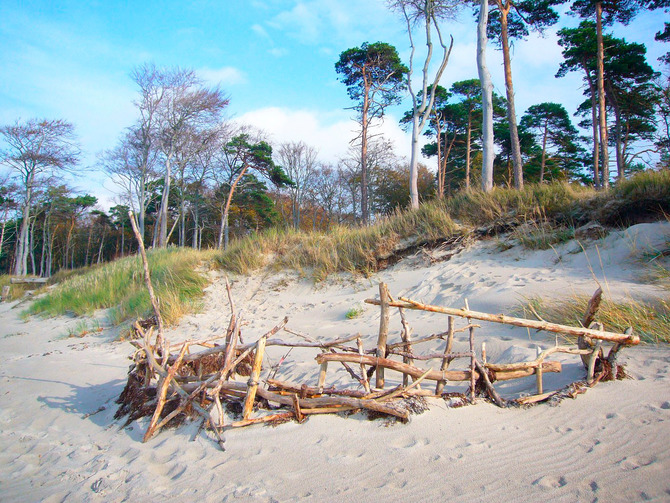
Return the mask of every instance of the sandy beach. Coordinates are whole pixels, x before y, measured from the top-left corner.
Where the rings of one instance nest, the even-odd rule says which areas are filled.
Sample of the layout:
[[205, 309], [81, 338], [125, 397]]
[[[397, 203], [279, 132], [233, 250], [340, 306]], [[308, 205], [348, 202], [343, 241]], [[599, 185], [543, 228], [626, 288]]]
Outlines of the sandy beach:
[[[126, 426], [113, 418], [134, 349], [128, 342], [118, 342], [119, 327], [107, 327], [104, 312], [95, 314], [104, 330], [81, 337], [66, 337], [81, 321], [73, 317], [23, 319], [26, 301], [0, 304], [0, 501], [64, 501], [232, 501], [438, 501], [669, 501], [670, 493], [670, 347], [647, 343], [623, 350], [620, 358], [631, 378], [600, 384], [574, 399], [526, 408], [501, 409], [481, 399], [474, 405], [450, 409], [443, 400], [429, 399], [429, 410], [403, 424], [381, 419], [370, 421], [364, 414], [312, 416], [303, 425], [291, 422], [274, 427], [257, 426], [227, 431], [225, 453], [194, 423], [161, 432], [147, 443], [141, 442], [148, 420]], [[288, 315], [290, 329], [324, 340], [360, 333], [367, 348], [375, 345], [380, 310], [362, 301], [378, 295], [378, 282], [388, 283], [391, 294], [441, 306], [463, 307], [466, 300], [472, 310], [507, 314], [525, 298], [539, 295], [547, 299], [592, 293], [600, 284], [608, 298], [644, 300], [667, 297], [667, 291], [646, 281], [643, 254], [659, 247], [670, 237], [670, 223], [664, 221], [612, 232], [604, 239], [567, 243], [545, 251], [526, 250], [517, 245], [505, 250], [496, 239], [475, 242], [448, 261], [434, 261], [422, 251], [367, 279], [341, 274], [318, 284], [293, 272], [262, 271], [250, 277], [230, 277], [234, 299], [247, 324], [241, 333], [251, 343]], [[187, 317], [166, 332], [170, 342], [208, 338], [225, 331], [230, 313], [222, 271], [212, 271], [202, 312]], [[477, 341], [486, 342], [489, 361], [523, 361], [556, 343], [555, 335], [482, 322]], [[285, 356], [276, 377], [299, 383], [317, 383], [316, 350], [269, 348], [263, 377]], [[546, 375], [545, 390], [558, 389], [585, 376], [579, 356], [558, 355], [564, 371]], [[411, 312], [407, 316], [416, 337], [445, 330], [446, 317], [435, 313]], [[535, 392], [533, 376], [499, 385], [504, 397], [514, 398]], [[328, 384], [350, 383], [347, 372], [333, 369], [328, 376]], [[401, 321], [396, 311], [391, 318], [391, 338], [398, 341]], [[438, 340], [421, 350], [439, 351], [444, 343]], [[345, 314], [356, 307], [363, 312], [349, 320]], [[389, 385], [397, 384], [402, 375], [390, 373]], [[460, 333], [456, 349], [465, 348], [465, 335]]]

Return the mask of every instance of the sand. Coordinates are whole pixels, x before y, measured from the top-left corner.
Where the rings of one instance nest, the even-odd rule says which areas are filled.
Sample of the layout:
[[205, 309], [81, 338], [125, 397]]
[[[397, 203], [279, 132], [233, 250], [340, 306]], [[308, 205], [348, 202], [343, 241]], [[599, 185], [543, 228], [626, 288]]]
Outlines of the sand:
[[[576, 398], [530, 408], [500, 409], [480, 399], [474, 406], [452, 409], [440, 400], [430, 400], [430, 411], [414, 416], [408, 424], [368, 420], [364, 415], [311, 417], [305, 424], [288, 423], [275, 427], [256, 426], [227, 432], [225, 453], [193, 425], [161, 432], [146, 444], [140, 443], [147, 421], [124, 427], [113, 419], [116, 400], [125, 383], [131, 344], [115, 341], [119, 329], [113, 327], [75, 339], [65, 336], [82, 323], [74, 317], [21, 319], [27, 301], [0, 304], [0, 501], [194, 501], [317, 501], [428, 500], [473, 501], [670, 501], [670, 348], [666, 345], [644, 345], [622, 351], [621, 358], [632, 378], [623, 381], [603, 383]], [[334, 277], [317, 285], [295, 273], [262, 272], [251, 277], [231, 277], [236, 304], [249, 324], [242, 330], [246, 341], [253, 341], [287, 315], [290, 328], [325, 340], [361, 332], [366, 348], [375, 345], [379, 309], [361, 302], [377, 295], [379, 280], [388, 283], [391, 293], [438, 305], [462, 307], [467, 297], [471, 310], [506, 313], [523, 299], [536, 295], [557, 299], [577, 293], [591, 294], [600, 283], [608, 297], [643, 299], [667, 296], [667, 291], [644, 281], [643, 254], [661, 246], [670, 237], [669, 223], [640, 224], [597, 241], [571, 242], [546, 251], [528, 251], [516, 246], [504, 251], [496, 239], [476, 243], [448, 261], [433, 263], [421, 252], [370, 278]], [[553, 335], [483, 323], [477, 334], [478, 344], [485, 340], [490, 361], [520, 361], [556, 343]], [[222, 273], [213, 271], [202, 312], [188, 317], [167, 332], [171, 342], [209, 337], [226, 329], [229, 313]], [[293, 350], [276, 372], [279, 379], [315, 383], [318, 371], [313, 350]], [[578, 357], [559, 354], [565, 371], [545, 376], [545, 389], [556, 389], [584, 376]], [[443, 330], [447, 319], [437, 314], [411, 312], [407, 315], [416, 337]], [[500, 386], [501, 393], [509, 398], [534, 393], [533, 377]], [[331, 370], [328, 384], [341, 384], [351, 381], [343, 370]], [[287, 349], [274, 347], [268, 352], [269, 364], [276, 364]], [[391, 317], [392, 337], [398, 338], [401, 326], [396, 312]], [[350, 321], [344, 314], [359, 306], [363, 313]], [[425, 352], [441, 349], [439, 342], [424, 347]], [[390, 372], [391, 386], [400, 377]], [[105, 313], [96, 314], [103, 327]]]

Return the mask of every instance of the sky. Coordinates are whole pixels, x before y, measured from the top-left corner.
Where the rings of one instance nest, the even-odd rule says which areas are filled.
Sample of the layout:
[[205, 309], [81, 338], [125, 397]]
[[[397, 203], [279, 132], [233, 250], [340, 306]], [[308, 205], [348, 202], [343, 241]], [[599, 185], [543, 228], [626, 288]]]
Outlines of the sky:
[[[144, 63], [193, 69], [209, 86], [219, 85], [230, 98], [227, 118], [263, 129], [272, 142], [303, 141], [319, 150], [319, 160], [332, 163], [345, 154], [356, 129], [346, 88], [338, 79], [334, 66], [343, 50], [382, 40], [395, 46], [405, 64], [409, 61], [410, 50], [404, 20], [386, 8], [384, 0], [134, 0], [43, 1], [33, 0], [1, 0], [0, 5], [0, 125], [33, 118], [64, 119], [74, 124], [83, 149], [82, 167], [95, 166], [98, 153], [114, 147], [124, 129], [135, 121], [137, 90], [130, 76], [132, 69]], [[560, 79], [553, 78], [562, 59], [555, 31], [562, 26], [577, 26], [579, 19], [565, 14], [558, 26], [515, 43], [512, 58], [517, 112], [520, 117], [530, 105], [547, 101], [562, 103], [571, 114], [583, 99], [581, 76], [574, 73]], [[454, 48], [440, 84], [447, 88], [458, 80], [476, 78], [476, 22], [471, 10], [464, 10], [455, 20], [443, 23], [443, 34], [454, 38]], [[641, 13], [628, 27], [614, 26], [615, 36], [647, 44], [649, 63], [659, 70], [657, 58], [670, 48], [652, 39], [663, 26], [667, 13]], [[114, 203], [118, 188], [96, 169], [89, 169], [69, 181], [77, 189], [97, 196], [104, 207]], [[400, 106], [390, 109], [380, 131], [394, 143], [397, 155], [409, 157], [410, 136], [398, 126], [398, 118], [411, 107], [409, 97]], [[505, 95], [501, 52], [489, 43], [487, 58], [497, 94]], [[423, 65], [422, 54], [417, 54], [416, 68]]]

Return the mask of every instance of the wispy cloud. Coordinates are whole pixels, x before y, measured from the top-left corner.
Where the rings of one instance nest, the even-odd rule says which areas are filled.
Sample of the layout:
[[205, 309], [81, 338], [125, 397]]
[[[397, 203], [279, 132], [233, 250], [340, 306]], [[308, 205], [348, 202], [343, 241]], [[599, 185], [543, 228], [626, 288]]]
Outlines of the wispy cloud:
[[251, 28], [252, 31], [262, 38], [269, 40], [271, 40], [270, 36], [269, 35], [265, 29], [259, 24], [253, 24]]
[[228, 67], [214, 68], [204, 67], [197, 70], [197, 74], [204, 80], [213, 85], [226, 85], [231, 86], [247, 83], [247, 75], [242, 71], [233, 67]]
[[293, 7], [276, 14], [267, 24], [272, 28], [280, 31], [304, 44], [334, 44], [338, 46], [348, 44], [359, 44], [368, 39], [370, 33], [387, 33], [390, 37], [389, 26], [397, 26], [396, 22], [390, 22], [395, 15], [383, 7], [384, 3], [380, 0], [368, 0], [364, 1], [356, 0], [298, 0]]
[[276, 47], [268, 50], [269, 53], [273, 56], [278, 57], [282, 57], [287, 56], [289, 53], [288, 49]]

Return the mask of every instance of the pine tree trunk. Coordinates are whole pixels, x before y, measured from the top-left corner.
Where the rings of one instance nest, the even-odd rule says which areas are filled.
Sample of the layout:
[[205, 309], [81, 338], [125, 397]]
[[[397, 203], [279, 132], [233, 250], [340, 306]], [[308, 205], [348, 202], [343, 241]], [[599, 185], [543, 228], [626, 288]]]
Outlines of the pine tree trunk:
[[602, 2], [596, 2], [597, 49], [597, 82], [599, 106], [599, 118], [600, 140], [602, 155], [602, 177], [603, 181], [602, 185], [605, 189], [609, 187], [609, 162], [608, 139], [606, 108], [606, 99], [604, 85], [604, 50], [602, 24]]
[[541, 162], [540, 177], [539, 182], [543, 184], [545, 171], [546, 153], [546, 145], [548, 133], [548, 121], [545, 121], [544, 133], [543, 136], [542, 151]]
[[594, 184], [597, 189], [601, 186], [600, 173], [600, 161], [599, 154], [600, 156], [599, 135], [598, 112], [598, 104], [596, 88], [593, 83], [585, 64], [584, 68], [587, 74], [587, 79], [589, 86], [590, 96], [592, 108], [592, 124], [593, 146], [593, 162]]
[[361, 117], [361, 123], [362, 127], [361, 134], [361, 205], [362, 221], [365, 226], [369, 223], [368, 192], [367, 168], [368, 134], [369, 88], [366, 77], [364, 77], [365, 86], [362, 112]]
[[100, 264], [102, 261], [103, 248], [104, 244], [105, 236], [105, 229], [103, 229], [102, 237], [101, 240], [99, 248], [98, 255], [97, 264]]
[[465, 184], [466, 190], [469, 190], [471, 185], [471, 136], [472, 128], [471, 121], [472, 115], [470, 112], [468, 119], [468, 123], [466, 137], [466, 159], [465, 180]]
[[441, 128], [439, 122], [439, 117], [436, 117], [437, 143], [437, 164], [438, 186], [438, 198], [442, 199], [444, 196], [444, 173], [442, 161], [442, 139]]
[[507, 5], [504, 9], [501, 0], [497, 1], [501, 16], [501, 36], [504, 66], [506, 93], [508, 104], [507, 114], [509, 126], [510, 138], [514, 176], [514, 187], [518, 189], [523, 188], [523, 170], [519, 138], [516, 118], [515, 105], [510, 53], [508, 35], [508, 27], [507, 18], [511, 5], [508, 1]]
[[[229, 210], [232, 200], [235, 189], [239, 182], [242, 178], [249, 166], [245, 164], [242, 170], [235, 180], [231, 186], [227, 199], [222, 218], [222, 228], [224, 241], [223, 244], [223, 249], [227, 249], [229, 242], [229, 224], [228, 220], [229, 214]], [[219, 240], [219, 249], [221, 249], [221, 234]]]

